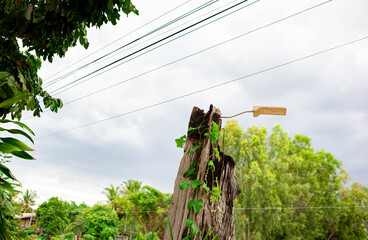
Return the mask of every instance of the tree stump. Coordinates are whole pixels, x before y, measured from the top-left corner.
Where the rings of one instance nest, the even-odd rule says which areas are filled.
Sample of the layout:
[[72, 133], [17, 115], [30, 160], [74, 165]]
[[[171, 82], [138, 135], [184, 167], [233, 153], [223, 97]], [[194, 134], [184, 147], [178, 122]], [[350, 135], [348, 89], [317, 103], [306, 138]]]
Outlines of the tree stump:
[[[219, 150], [218, 140], [212, 144], [210, 137], [203, 135], [212, 128], [212, 121], [218, 124], [221, 130], [221, 111], [211, 105], [207, 113], [196, 107], [193, 108], [188, 127], [195, 128], [203, 126], [203, 132], [195, 131], [188, 131], [184, 149], [184, 155], [181, 161], [175, 182], [174, 190], [168, 218], [171, 224], [173, 240], [181, 240], [187, 235], [189, 230], [186, 226], [185, 219], [192, 219], [202, 231], [194, 236], [194, 240], [203, 240], [206, 235], [211, 229], [211, 233], [207, 239], [211, 239], [218, 233], [217, 240], [231, 240], [235, 239], [235, 232], [233, 211], [234, 201], [240, 190], [235, 173], [235, 163], [233, 159]], [[201, 186], [197, 187], [194, 191], [192, 187], [181, 190], [179, 188], [179, 184], [184, 181], [197, 179], [207, 184], [210, 189], [214, 188], [212, 180], [217, 178], [218, 187], [222, 190], [222, 199], [217, 201], [210, 201], [210, 194]], [[196, 200], [203, 199], [203, 206], [197, 214], [192, 211], [188, 210], [188, 202], [192, 199]], [[183, 175], [196, 160], [197, 162], [198, 172], [190, 178], [184, 178]], [[171, 236], [168, 224], [165, 229], [164, 240], [170, 240]], [[211, 158], [215, 166], [215, 172], [210, 171], [208, 164]], [[187, 154], [188, 151], [198, 145], [200, 142], [201, 148], [193, 153]], [[215, 158], [214, 148], [218, 149], [220, 153], [220, 159]]]

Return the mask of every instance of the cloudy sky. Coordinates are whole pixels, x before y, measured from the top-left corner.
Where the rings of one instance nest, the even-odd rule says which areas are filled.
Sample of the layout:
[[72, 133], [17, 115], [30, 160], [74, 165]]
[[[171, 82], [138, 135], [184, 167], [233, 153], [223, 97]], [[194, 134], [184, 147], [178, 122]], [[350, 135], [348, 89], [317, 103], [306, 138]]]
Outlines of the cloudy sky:
[[[86, 50], [79, 46], [70, 50], [64, 59], [55, 58], [53, 63], [43, 63], [40, 74], [47, 83], [140, 37], [145, 36], [140, 40], [65, 78], [45, 88], [67, 103], [59, 113], [45, 112], [41, 118], [29, 118], [24, 120], [36, 133], [34, 157], [36, 161], [14, 160], [9, 166], [22, 183], [24, 189], [32, 189], [38, 193], [40, 202], [57, 195], [63, 199], [92, 204], [103, 199], [102, 190], [111, 184], [118, 185], [124, 180], [133, 179], [139, 180], [164, 192], [172, 192], [174, 182], [182, 153], [175, 145], [174, 139], [185, 133], [191, 111], [194, 105], [206, 110], [212, 103], [226, 115], [232, 115], [250, 109], [255, 105], [283, 106], [288, 108], [287, 117], [242, 115], [236, 118], [244, 129], [252, 125], [271, 127], [279, 122], [290, 135], [301, 133], [311, 137], [313, 147], [331, 152], [341, 161], [353, 180], [368, 185], [367, 175], [368, 171], [368, 38], [368, 16], [366, 12], [368, 5], [366, 0], [299, 1], [287, 0], [251, 0], [228, 11], [129, 57], [126, 56], [240, 1], [207, 1], [199, 0], [151, 1], [135, 0], [136, 7], [140, 10], [140, 16], [123, 16], [116, 26], [107, 25], [99, 29], [89, 29], [88, 34], [90, 48]], [[120, 58], [125, 58], [118, 63], [104, 69], [109, 71], [92, 78], [84, 76]], [[159, 30], [151, 32], [181, 16], [179, 20]], [[316, 55], [312, 55], [347, 43], [350, 44]], [[188, 95], [226, 82], [230, 83], [193, 94]], [[197, 11], [191, 11], [203, 5], [207, 6]], [[307, 9], [304, 13], [285, 18]], [[80, 84], [70, 88], [75, 80]]]

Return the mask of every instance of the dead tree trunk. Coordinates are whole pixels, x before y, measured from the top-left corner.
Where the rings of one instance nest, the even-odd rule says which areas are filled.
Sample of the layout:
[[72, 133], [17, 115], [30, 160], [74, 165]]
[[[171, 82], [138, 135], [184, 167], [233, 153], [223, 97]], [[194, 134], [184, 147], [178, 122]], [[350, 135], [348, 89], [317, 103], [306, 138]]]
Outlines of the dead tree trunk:
[[[199, 131], [188, 131], [187, 137], [184, 149], [184, 155], [181, 161], [175, 183], [173, 195], [168, 218], [171, 224], [173, 240], [180, 240], [188, 234], [188, 229], [185, 224], [185, 219], [192, 219], [201, 230], [201, 234], [196, 234], [194, 240], [202, 240], [211, 228], [211, 235], [206, 239], [210, 239], [218, 233], [217, 240], [231, 240], [235, 239], [235, 234], [233, 210], [234, 202], [235, 198], [240, 192], [234, 168], [235, 164], [232, 158], [224, 154], [220, 151], [220, 159], [216, 159], [214, 150], [216, 147], [219, 151], [218, 141], [212, 143], [210, 137], [204, 135], [204, 133], [209, 132], [212, 127], [212, 121], [218, 124], [221, 130], [221, 111], [211, 105], [209, 111], [206, 113], [201, 109], [194, 107], [190, 118], [189, 127], [196, 128], [202, 126]], [[211, 189], [217, 185], [213, 180], [217, 178], [218, 187], [222, 190], [221, 195], [222, 199], [210, 202], [210, 194], [202, 187], [198, 187], [194, 191], [192, 187], [182, 190], [179, 189], [179, 184], [184, 181], [197, 179], [206, 184]], [[196, 200], [203, 199], [203, 206], [197, 214], [192, 211], [188, 210], [188, 202], [192, 199]], [[183, 177], [184, 171], [185, 173], [196, 160], [198, 171], [188, 179]], [[165, 229], [164, 240], [170, 240], [171, 238], [168, 224]], [[191, 154], [187, 154], [188, 151], [198, 145], [199, 143], [202, 148]], [[208, 165], [211, 159], [216, 167], [213, 172]]]

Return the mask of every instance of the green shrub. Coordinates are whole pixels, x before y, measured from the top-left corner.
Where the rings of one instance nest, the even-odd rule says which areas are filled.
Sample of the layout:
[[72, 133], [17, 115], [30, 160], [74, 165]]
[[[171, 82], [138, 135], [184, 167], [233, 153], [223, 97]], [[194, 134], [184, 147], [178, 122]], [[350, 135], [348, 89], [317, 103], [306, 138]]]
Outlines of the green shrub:
[[73, 234], [75, 233], [67, 233], [65, 234], [64, 235], [64, 240], [74, 240], [75, 235]]
[[84, 235], [82, 239], [85, 240], [95, 240], [95, 238], [91, 235], [87, 234], [85, 235]]

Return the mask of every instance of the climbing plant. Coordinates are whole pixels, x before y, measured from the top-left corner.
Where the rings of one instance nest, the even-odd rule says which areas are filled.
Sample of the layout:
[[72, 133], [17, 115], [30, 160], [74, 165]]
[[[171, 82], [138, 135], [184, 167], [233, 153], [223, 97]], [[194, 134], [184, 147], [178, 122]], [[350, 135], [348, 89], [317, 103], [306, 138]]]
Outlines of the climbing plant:
[[[218, 124], [212, 121], [212, 127], [209, 129], [202, 125], [195, 128], [189, 127], [188, 133], [194, 132], [199, 135], [199, 141], [197, 145], [187, 151], [185, 155], [193, 154], [197, 151], [201, 150], [206, 141], [211, 141], [211, 147], [214, 151], [210, 156], [207, 168], [205, 179], [203, 182], [197, 178], [198, 170], [200, 159], [193, 161], [189, 168], [184, 172], [183, 176], [186, 180], [179, 183], [179, 189], [182, 190], [192, 187], [193, 191], [192, 199], [187, 203], [187, 208], [190, 213], [198, 214], [204, 205], [204, 199], [195, 200], [200, 187], [204, 189], [209, 197], [211, 203], [218, 201], [219, 205], [222, 200], [221, 194], [222, 192], [218, 185], [218, 180], [215, 176], [216, 168], [214, 162], [215, 160], [219, 161], [220, 157], [219, 149], [213, 145], [219, 139], [220, 131]], [[197, 223], [190, 218], [185, 220], [185, 224], [188, 230], [186, 235], [182, 240], [192, 240], [198, 234], [202, 235], [202, 230], [197, 225]], [[186, 135], [184, 135], [175, 140], [178, 148], [183, 148], [186, 141]], [[211, 234], [214, 235], [212, 239], [217, 239], [218, 233], [213, 233], [217, 229], [209, 229], [203, 239], [207, 239]], [[216, 209], [212, 209], [212, 211], [221, 211], [220, 206]]]

